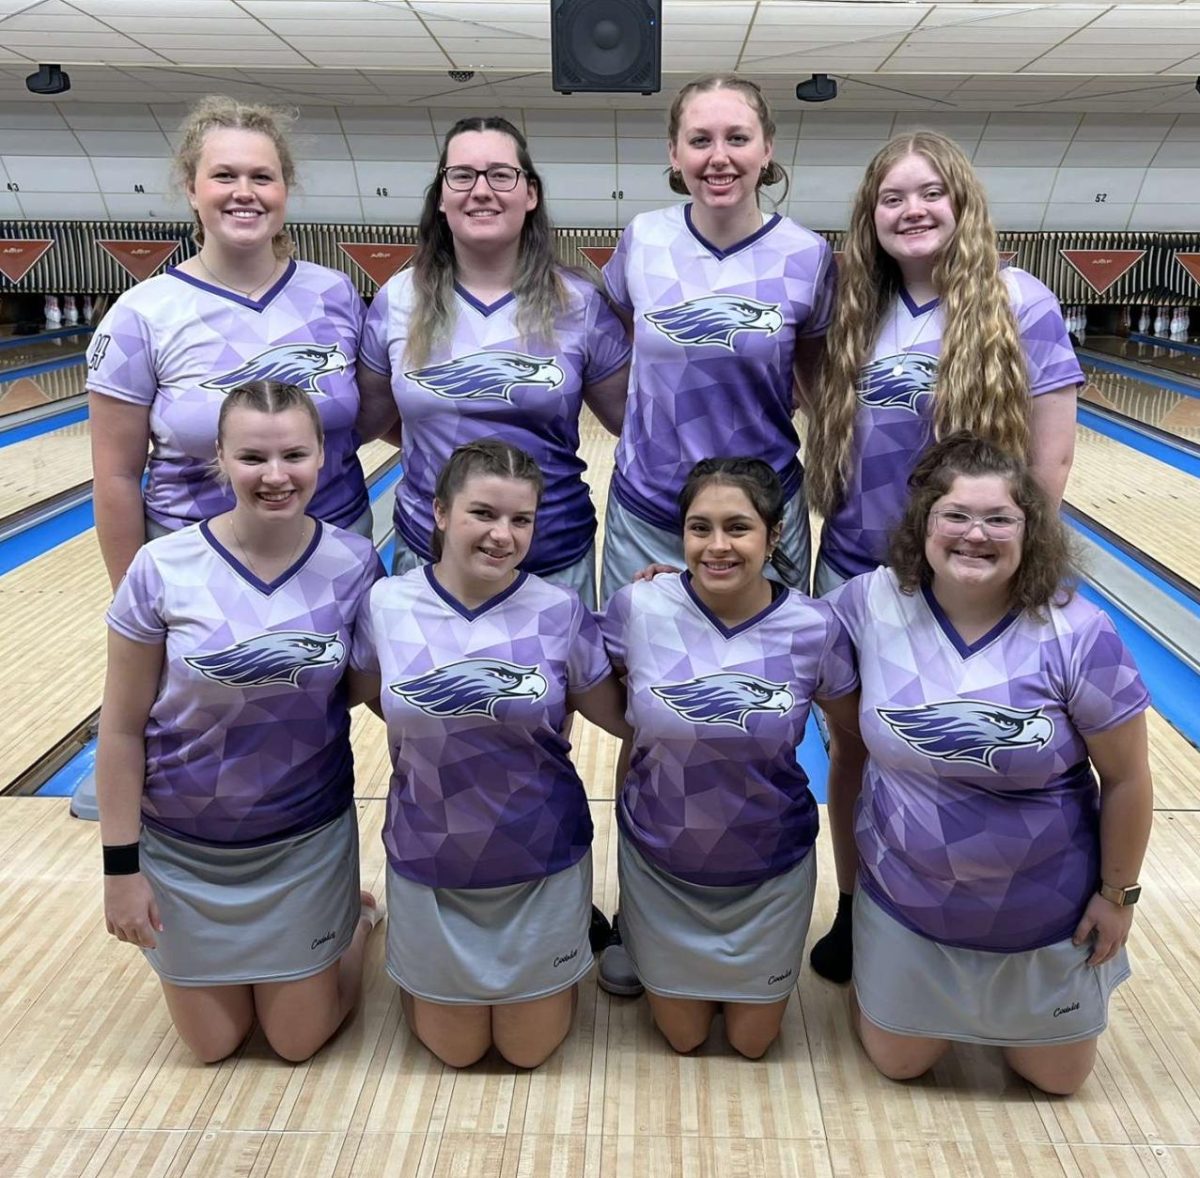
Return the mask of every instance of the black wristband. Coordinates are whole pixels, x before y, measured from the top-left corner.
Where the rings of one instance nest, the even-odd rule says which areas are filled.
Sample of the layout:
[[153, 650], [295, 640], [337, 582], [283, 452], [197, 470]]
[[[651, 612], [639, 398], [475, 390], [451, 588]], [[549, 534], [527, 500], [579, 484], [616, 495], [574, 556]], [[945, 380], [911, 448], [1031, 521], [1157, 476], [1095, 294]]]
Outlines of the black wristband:
[[139, 842], [123, 845], [102, 845], [103, 867], [103, 875], [108, 876], [130, 875], [140, 873]]

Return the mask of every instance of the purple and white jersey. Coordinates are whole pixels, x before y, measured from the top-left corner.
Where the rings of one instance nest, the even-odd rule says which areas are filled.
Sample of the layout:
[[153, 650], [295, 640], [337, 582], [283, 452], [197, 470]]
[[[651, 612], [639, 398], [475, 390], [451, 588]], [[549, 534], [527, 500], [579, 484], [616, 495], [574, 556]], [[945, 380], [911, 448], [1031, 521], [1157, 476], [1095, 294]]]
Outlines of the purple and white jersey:
[[562, 734], [568, 694], [587, 691], [612, 673], [598, 627], [575, 593], [525, 573], [478, 609], [469, 610], [440, 586], [429, 564], [380, 582], [372, 591], [358, 623], [351, 656], [353, 666], [380, 676], [382, 709], [387, 725], [393, 767], [383, 837], [390, 865], [400, 875], [430, 887], [487, 888], [540, 879], [574, 865], [590, 847], [593, 831], [585, 793]]
[[862, 680], [861, 729], [869, 754], [856, 821], [861, 886], [893, 917], [922, 936], [959, 947], [1008, 952], [1036, 948], [1069, 938], [1099, 881], [1099, 793], [1083, 738], [1126, 722], [1149, 705], [1148, 693], [1128, 652], [1105, 614], [1078, 596], [1040, 622], [1026, 612], [1008, 617], [972, 645], [962, 642], [928, 590], [902, 594], [890, 569], [880, 568], [840, 586], [828, 599], [847, 626], [857, 649]]
[[783, 587], [765, 611], [729, 630], [698, 600], [687, 573], [626, 585], [611, 598], [600, 622], [612, 662], [627, 668], [628, 720], [635, 732], [629, 772], [620, 791], [617, 812], [622, 829], [647, 859], [675, 877], [711, 887], [755, 883], [788, 870], [811, 850], [818, 831], [818, 810], [796, 756], [813, 698], [838, 698], [858, 686], [849, 636], [828, 605]]
[[793, 364], [797, 338], [823, 336], [830, 320], [835, 286], [831, 249], [823, 239], [776, 213], [751, 237], [722, 251], [704, 239], [692, 225], [690, 204], [640, 214], [628, 225], [603, 273], [611, 297], [634, 316], [634, 344], [630, 394], [613, 477], [613, 492], [626, 509], [653, 526], [674, 530], [678, 524], [677, 497], [692, 466], [703, 457], [748, 456], [764, 459], [780, 476], [790, 498], [801, 482], [797, 435], [793, 425]]
[[[934, 391], [942, 342], [943, 321], [938, 299], [919, 307], [903, 291], [882, 320], [870, 362], [861, 373], [851, 464], [844, 498], [822, 529], [820, 556], [842, 576], [852, 577], [881, 565], [886, 560], [889, 534], [901, 517], [908, 495], [907, 480], [924, 450], [934, 442]], [[1059, 302], [1047, 287], [1025, 271], [1010, 267], [1003, 271], [1027, 363], [1031, 397], [1083, 382], [1083, 374], [1064, 325]]]
[[371, 585], [384, 571], [369, 539], [318, 522], [311, 544], [294, 565], [270, 585], [261, 581], [218, 543], [205, 522], [151, 541], [138, 550], [108, 612], [111, 629], [136, 643], [165, 644], [163, 672], [146, 728], [146, 772], [141, 814], [146, 823], [177, 837], [211, 844], [252, 845], [303, 834], [338, 816], [352, 801], [353, 775], [346, 694], [342, 684], [354, 623]]
[[525, 339], [517, 329], [517, 303], [511, 293], [488, 307], [460, 287], [456, 288], [456, 315], [450, 341], [437, 347], [426, 364], [415, 370], [404, 361], [413, 295], [412, 273], [404, 271], [392, 277], [375, 297], [367, 316], [360, 361], [390, 378], [401, 421], [405, 477], [398, 485], [394, 527], [413, 551], [430, 560], [433, 494], [439, 471], [457, 446], [482, 439], [499, 438], [529, 453], [542, 470], [546, 483], [532, 546], [523, 566], [542, 575], [571, 566], [585, 554], [594, 539], [596, 520], [579, 455], [579, 420], [584, 388], [609, 376], [627, 363], [630, 347], [622, 325], [598, 289], [581, 277], [560, 270], [569, 300], [549, 339]]
[[121, 295], [96, 330], [87, 350], [89, 391], [150, 407], [151, 449], [145, 498], [147, 514], [161, 526], [173, 531], [232, 509], [233, 493], [218, 483], [212, 472], [219, 410], [226, 393], [250, 379], [273, 379], [298, 385], [313, 397], [323, 422], [325, 460], [309, 513], [337, 526], [350, 526], [369, 506], [354, 428], [358, 407], [355, 365], [364, 314], [363, 303], [346, 274], [309, 263], [290, 261], [278, 282], [257, 301], [211, 285], [173, 268], [145, 281]]

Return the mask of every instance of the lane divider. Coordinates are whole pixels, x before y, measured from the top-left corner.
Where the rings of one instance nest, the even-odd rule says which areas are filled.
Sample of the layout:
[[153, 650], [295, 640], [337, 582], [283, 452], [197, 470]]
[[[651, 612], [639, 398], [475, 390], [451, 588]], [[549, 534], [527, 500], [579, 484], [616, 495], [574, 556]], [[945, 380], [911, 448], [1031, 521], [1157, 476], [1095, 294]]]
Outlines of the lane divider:
[[1128, 338], [1141, 344], [1165, 348], [1187, 354], [1200, 356], [1200, 347], [1187, 341], [1180, 341], [1160, 338], [1137, 332], [1131, 332]]
[[94, 327], [89, 326], [75, 326], [36, 333], [31, 335], [17, 336], [11, 336], [0, 338], [0, 350], [22, 347], [27, 347], [56, 339], [70, 338], [76, 336], [93, 334]]
[[1193, 477], [1200, 477], [1200, 446], [1118, 413], [1080, 401], [1077, 410], [1078, 423], [1151, 458]]
[[1079, 358], [1084, 365], [1146, 382], [1168, 390], [1192, 397], [1200, 397], [1200, 384], [1189, 383], [1182, 379], [1175, 379], [1150, 371], [1146, 366], [1116, 360], [1085, 349], [1079, 351]]
[[0, 417], [0, 448], [31, 439], [86, 420], [89, 416], [86, 392], [64, 399], [57, 408], [39, 407], [47, 411], [23, 411], [5, 416], [16, 420], [9, 421]]

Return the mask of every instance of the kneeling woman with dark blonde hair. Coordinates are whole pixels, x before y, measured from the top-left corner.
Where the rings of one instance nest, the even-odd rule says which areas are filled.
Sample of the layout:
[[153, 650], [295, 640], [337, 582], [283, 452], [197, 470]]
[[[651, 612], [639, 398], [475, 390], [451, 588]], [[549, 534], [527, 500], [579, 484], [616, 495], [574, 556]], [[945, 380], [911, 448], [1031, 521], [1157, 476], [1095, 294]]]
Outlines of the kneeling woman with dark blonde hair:
[[531, 544], [543, 480], [531, 457], [503, 442], [479, 441], [455, 449], [438, 477], [434, 498], [433, 562], [378, 583], [361, 615], [352, 653], [356, 696], [375, 701], [387, 725], [393, 769], [384, 831], [389, 901], [402, 916], [389, 929], [386, 969], [402, 990], [409, 1028], [442, 1062], [462, 1068], [479, 1060], [492, 1045], [512, 1064], [533, 1068], [556, 1050], [571, 1026], [578, 982], [593, 964], [589, 941], [592, 823], [584, 790], [562, 731], [573, 709], [617, 735], [626, 735], [621, 698], [597, 625], [575, 591], [519, 570]]
[[325, 455], [320, 417], [310, 397], [296, 386], [263, 381], [235, 388], [222, 403], [217, 428], [217, 467], [235, 500], [234, 509], [151, 541], [137, 550], [109, 611], [108, 663], [96, 768], [105, 875], [104, 906], [108, 932], [141, 948], [160, 977], [170, 1014], [183, 1041], [205, 1062], [220, 1060], [237, 1049], [257, 1018], [272, 1048], [289, 1060], [305, 1060], [327, 1040], [357, 1002], [367, 935], [381, 913], [373, 897], [360, 891], [349, 716], [343, 678], [358, 607], [382, 569], [370, 540], [307, 515]]
[[1025, 466], [991, 444], [961, 432], [930, 448], [910, 478], [911, 498], [892, 542], [889, 566], [850, 580], [827, 598], [856, 643], [862, 684], [861, 726], [869, 755], [860, 793], [840, 782], [830, 808], [856, 817], [834, 827], [840, 880], [858, 875], [853, 917], [855, 1020], [866, 1052], [885, 1075], [899, 1080], [922, 1075], [957, 1041], [998, 1045], [1012, 1069], [1048, 1093], [1070, 1094], [1091, 1074], [1112, 990], [1130, 975], [1125, 949], [1153, 812], [1145, 717], [1150, 698], [1130, 656], [1105, 613], [1073, 594], [1064, 528]]

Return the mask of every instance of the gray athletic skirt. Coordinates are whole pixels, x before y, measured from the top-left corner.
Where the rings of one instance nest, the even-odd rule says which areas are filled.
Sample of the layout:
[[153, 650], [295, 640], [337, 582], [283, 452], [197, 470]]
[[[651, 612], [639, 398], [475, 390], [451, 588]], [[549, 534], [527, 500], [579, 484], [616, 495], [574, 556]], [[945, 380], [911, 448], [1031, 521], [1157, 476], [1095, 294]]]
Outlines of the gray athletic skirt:
[[337, 960], [350, 944], [360, 916], [359, 859], [356, 813], [353, 807], [312, 833], [250, 848], [227, 848], [177, 839], [145, 826], [141, 834], [139, 862], [158, 903], [163, 927], [154, 949], [143, 952], [162, 979], [181, 986], [209, 986], [291, 981], [317, 974]]
[[814, 597], [824, 597], [846, 582], [847, 578], [838, 572], [818, 555], [813, 577], [813, 588], [812, 592]]
[[618, 845], [618, 870], [620, 893], [620, 927], [623, 939], [645, 988], [662, 997], [750, 1003], [771, 1003], [787, 997], [796, 985], [815, 896], [816, 856], [811, 852], [790, 870], [757, 884], [717, 887], [694, 884], [665, 873], [646, 860], [622, 832]]
[[403, 877], [389, 866], [387, 876], [388, 927], [386, 957], [387, 972], [400, 987], [419, 998], [441, 1004], [490, 1005], [531, 1001], [549, 996], [576, 984], [591, 968], [593, 959], [588, 937], [592, 891], [592, 863], [590, 851], [574, 865], [546, 878], [500, 887], [472, 889], [431, 888]]
[[1098, 968], [1086, 965], [1091, 945], [1075, 946], [1069, 939], [1029, 951], [1007, 953], [973, 950], [944, 945], [911, 931], [885, 912], [861, 887], [855, 894], [853, 925], [854, 960], [853, 981], [860, 1009], [873, 1024], [895, 1033], [989, 1045], [1012, 1046], [1063, 1044], [1098, 1037], [1106, 1028], [1109, 997], [1114, 989], [1131, 975], [1126, 949]]
[[[631, 582], [637, 572], [654, 563], [669, 564], [681, 569], [685, 566], [681, 531], [663, 529], [648, 523], [625, 508], [610, 489], [606, 509], [602, 558], [601, 595], [605, 604], [618, 589]], [[780, 549], [792, 562], [795, 572], [789, 576], [788, 585], [808, 593], [811, 548], [809, 521], [806, 501], [802, 487], [784, 511]], [[765, 575], [776, 580], [782, 579], [769, 564]]]
[[[548, 574], [538, 574], [545, 581], [575, 590], [588, 610], [596, 610], [595, 546], [593, 542], [580, 560], [567, 567]], [[391, 573], [397, 577], [429, 562], [409, 547], [400, 533], [396, 532], [394, 536], [394, 552]]]

